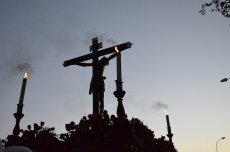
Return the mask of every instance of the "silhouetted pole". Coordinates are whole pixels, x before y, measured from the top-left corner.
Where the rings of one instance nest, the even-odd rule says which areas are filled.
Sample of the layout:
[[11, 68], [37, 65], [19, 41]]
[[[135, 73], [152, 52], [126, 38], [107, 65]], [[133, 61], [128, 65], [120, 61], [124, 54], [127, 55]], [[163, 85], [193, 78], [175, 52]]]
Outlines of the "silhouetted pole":
[[124, 117], [125, 113], [125, 110], [122, 102], [123, 100], [123, 98], [126, 92], [123, 90], [122, 85], [123, 81], [122, 83], [122, 76], [121, 61], [121, 54], [117, 47], [115, 47], [116, 52], [118, 53], [117, 56], [117, 61], [116, 59], [117, 67], [117, 80], [115, 81], [116, 83], [116, 91], [114, 91], [114, 94], [117, 99], [118, 103], [117, 110], [117, 116], [120, 118]]
[[20, 132], [20, 122], [21, 118], [25, 115], [22, 112], [23, 106], [24, 96], [26, 87], [27, 79], [27, 73], [25, 73], [24, 76], [22, 83], [21, 91], [20, 95], [19, 102], [17, 105], [17, 111], [18, 112], [14, 113], [15, 120], [16, 118], [16, 122], [15, 126], [13, 130], [13, 134], [14, 136], [18, 136]]
[[218, 152], [218, 148], [217, 145], [218, 147], [218, 142], [223, 139], [225, 139], [225, 137], [220, 138], [218, 141], [217, 139], [216, 146], [216, 151]]
[[[65, 61], [64, 60], [63, 66], [66, 67], [72, 65], [76, 65], [76, 63], [78, 63], [92, 59], [93, 61], [93, 70], [92, 74], [93, 84], [93, 113], [99, 113], [99, 100], [98, 89], [98, 85], [97, 81], [99, 76], [98, 65], [98, 57], [116, 52], [115, 48], [114, 46], [109, 48], [108, 48], [98, 51], [102, 46], [102, 43], [98, 43], [98, 39], [97, 38], [93, 38], [92, 41], [92, 45], [89, 49], [93, 52], [82, 56]], [[128, 42], [125, 43], [117, 45], [116, 46], [119, 50], [120, 52], [127, 49], [131, 47], [132, 43]]]
[[173, 134], [171, 132], [171, 128], [169, 119], [169, 115], [166, 115], [167, 128], [168, 132], [167, 136], [168, 136], [170, 144], [171, 142], [172, 144], [172, 140]]

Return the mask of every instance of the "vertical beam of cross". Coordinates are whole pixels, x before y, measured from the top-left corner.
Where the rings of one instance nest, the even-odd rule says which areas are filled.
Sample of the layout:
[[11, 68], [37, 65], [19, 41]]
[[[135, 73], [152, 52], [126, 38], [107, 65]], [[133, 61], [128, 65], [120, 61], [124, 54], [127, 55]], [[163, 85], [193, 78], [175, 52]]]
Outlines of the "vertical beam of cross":
[[98, 89], [98, 85], [97, 81], [99, 77], [98, 64], [98, 49], [102, 47], [102, 43], [98, 43], [98, 39], [97, 38], [93, 38], [92, 41], [92, 46], [91, 46], [93, 58], [93, 72], [92, 70], [93, 75], [92, 80], [92, 85], [91, 83], [93, 90], [93, 113], [99, 113], [99, 98]]

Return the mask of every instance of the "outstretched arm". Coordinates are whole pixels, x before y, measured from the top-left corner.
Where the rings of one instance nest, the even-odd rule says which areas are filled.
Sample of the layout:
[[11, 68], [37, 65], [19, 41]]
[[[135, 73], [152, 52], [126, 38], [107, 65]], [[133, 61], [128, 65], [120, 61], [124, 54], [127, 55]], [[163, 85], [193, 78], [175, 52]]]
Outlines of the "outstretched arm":
[[91, 63], [82, 63], [78, 62], [80, 63], [75, 63], [75, 65], [84, 66], [82, 67], [89, 66], [93, 66], [93, 64]]
[[[107, 58], [107, 62], [108, 61], [112, 59], [118, 55], [118, 53], [115, 53], [113, 54]], [[120, 52], [119, 51], [119, 53], [120, 53]]]

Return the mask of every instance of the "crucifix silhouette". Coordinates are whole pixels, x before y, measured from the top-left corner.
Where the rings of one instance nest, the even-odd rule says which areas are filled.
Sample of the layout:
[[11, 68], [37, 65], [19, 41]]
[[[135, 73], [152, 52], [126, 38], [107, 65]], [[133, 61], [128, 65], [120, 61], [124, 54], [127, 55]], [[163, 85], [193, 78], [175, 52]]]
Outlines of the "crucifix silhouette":
[[[98, 44], [98, 39], [93, 37], [92, 41], [92, 45], [91, 45], [89, 50], [93, 52], [79, 57], [64, 61], [63, 66], [66, 67], [71, 65], [88, 66], [92, 66], [92, 78], [90, 86], [90, 89], [89, 94], [93, 93], [93, 113], [102, 113], [104, 109], [104, 81], [105, 77], [103, 75], [103, 71], [105, 66], [108, 64], [109, 60], [113, 59], [115, 57], [120, 54], [120, 52], [131, 47], [132, 43], [128, 42], [104, 49], [99, 51], [100, 48], [102, 48], [102, 42]], [[99, 60], [99, 56], [103, 56], [108, 54], [113, 54], [108, 57], [109, 58], [103, 57], [103, 58]], [[85, 63], [83, 62], [89, 60], [92, 59], [92, 63]], [[99, 104], [100, 102], [100, 106], [99, 108]]]

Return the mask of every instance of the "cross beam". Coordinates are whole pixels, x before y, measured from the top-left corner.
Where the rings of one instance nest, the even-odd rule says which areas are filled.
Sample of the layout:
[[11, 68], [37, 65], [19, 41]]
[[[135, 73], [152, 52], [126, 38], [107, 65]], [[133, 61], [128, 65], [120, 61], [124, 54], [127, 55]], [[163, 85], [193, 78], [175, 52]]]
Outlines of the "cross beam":
[[[111, 47], [101, 50], [98, 53], [98, 57], [101, 56], [109, 54], [114, 53], [116, 52], [115, 47], [117, 47], [120, 52], [125, 50], [126, 49], [131, 48], [132, 43], [131, 42], [128, 42], [121, 44]], [[64, 61], [63, 66], [66, 67], [72, 65], [73, 65], [77, 62], [81, 62], [89, 60], [93, 58], [93, 53], [91, 53], [78, 57], [68, 60]]]
[[98, 85], [97, 81], [99, 77], [98, 62], [98, 57], [116, 52], [115, 48], [116, 46], [119, 51], [120, 52], [126, 49], [131, 48], [132, 43], [128, 42], [121, 44], [108, 48], [104, 49], [99, 51], [98, 48], [99, 50], [102, 46], [102, 43], [98, 43], [98, 39], [97, 38], [93, 38], [92, 41], [92, 46], [90, 47], [92, 51], [93, 52], [79, 57], [64, 61], [63, 66], [66, 67], [72, 65], [76, 65], [76, 63], [78, 63], [92, 59], [93, 71], [92, 81], [93, 83], [93, 113], [99, 113], [99, 98]]

